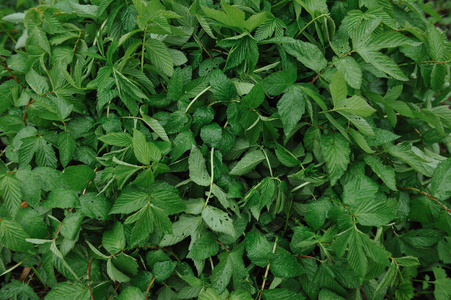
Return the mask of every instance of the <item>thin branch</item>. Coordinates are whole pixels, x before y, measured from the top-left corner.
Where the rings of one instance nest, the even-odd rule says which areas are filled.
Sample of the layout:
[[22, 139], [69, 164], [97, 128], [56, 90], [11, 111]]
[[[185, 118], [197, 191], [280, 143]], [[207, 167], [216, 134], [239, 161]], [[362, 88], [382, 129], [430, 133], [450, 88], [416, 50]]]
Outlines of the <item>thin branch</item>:
[[[259, 292], [258, 299], [259, 300], [261, 300], [262, 293], [264, 289], [266, 282], [269, 271], [269, 270], [271, 263], [267, 263], [269, 264], [267, 265], [263, 279], [263, 281]], [[274, 254], [277, 246], [278, 238], [276, 235], [276, 239], [274, 244], [272, 253]]]
[[214, 183], [214, 147], [211, 148], [210, 161], [211, 173], [210, 184], [210, 188], [209, 193], [205, 202], [204, 208], [207, 207], [210, 197], [211, 199], [213, 185]]
[[111, 300], [114, 294], [115, 294], [121, 283], [119, 282], [118, 282], [113, 292], [108, 299], [109, 300]]
[[299, 255], [300, 258], [306, 258], [313, 259], [319, 262], [321, 262], [323, 261], [319, 259], [311, 256], [305, 255]]
[[[329, 68], [335, 65], [334, 64], [332, 61], [332, 63], [322, 70], [321, 71], [320, 73], [316, 75], [312, 81], [311, 80], [310, 84], [314, 84], [315, 82], [324, 71]], [[352, 50], [348, 52], [338, 58], [339, 59], [341, 59], [349, 55], [350, 55], [356, 51], [354, 50]]]
[[92, 286], [91, 287], [90, 276], [90, 270], [93, 259], [93, 257], [91, 257], [89, 263], [88, 262], [87, 273], [87, 277], [89, 289], [90, 290], [91, 300], [94, 300]]
[[230, 250], [222, 244], [219, 240], [217, 240], [218, 244], [222, 247], [225, 248], [223, 249], [227, 251], [225, 252], [227, 252]]
[[0, 29], [2, 29], [2, 32], [3, 30], [12, 41], [14, 44], [17, 44], [17, 42], [11, 34], [0, 24]]
[[0, 57], [0, 60], [3, 66], [11, 75], [16, 82], [20, 84], [23, 89], [25, 89], [25, 86], [23, 85], [9, 68], [6, 63], [2, 57]]
[[190, 108], [199, 97], [209, 90], [210, 90], [211, 86], [209, 86], [202, 91], [190, 102], [185, 111], [185, 114], [188, 113], [188, 112]]
[[434, 201], [438, 204], [445, 210], [450, 214], [451, 214], [451, 209], [450, 209], [447, 207], [441, 202], [435, 198], [431, 195], [427, 194], [427, 193], [415, 188], [411, 187], [399, 187], [399, 189], [408, 190], [414, 191], [419, 193]]
[[154, 275], [150, 282], [148, 286], [147, 286], [145, 299], [147, 300], [148, 298], [148, 294], [152, 285], [153, 284], [155, 280], [155, 276]]
[[296, 38], [304, 31], [314, 22], [320, 18], [324, 17], [328, 17], [329, 15], [329, 13], [327, 13], [320, 15], [313, 19], [308, 23], [296, 34], [295, 38]]

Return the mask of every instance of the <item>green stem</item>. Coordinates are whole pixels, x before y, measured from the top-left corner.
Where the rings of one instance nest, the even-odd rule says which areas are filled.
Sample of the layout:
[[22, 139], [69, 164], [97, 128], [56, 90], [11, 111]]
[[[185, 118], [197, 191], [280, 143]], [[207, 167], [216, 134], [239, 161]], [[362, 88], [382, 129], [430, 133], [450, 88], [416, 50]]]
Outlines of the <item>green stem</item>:
[[211, 148], [210, 159], [211, 174], [210, 187], [209, 193], [208, 195], [205, 203], [204, 208], [207, 207], [209, 200], [211, 197], [212, 193], [212, 189], [214, 182], [214, 161], [213, 163], [214, 155], [214, 147]]
[[185, 114], [188, 113], [188, 112], [190, 108], [198, 98], [206, 92], [212, 87], [210, 86], [209, 86], [206, 88], [197, 95], [189, 104], [185, 111]]
[[326, 14], [323, 14], [313, 19], [302, 28], [299, 32], [299, 33], [296, 34], [295, 38], [298, 38], [298, 36], [314, 22], [320, 18], [327, 16], [329, 16], [329, 13], [324, 13]]
[[144, 32], [142, 48], [141, 55], [141, 72], [143, 72], [144, 64], [144, 57], [145, 47], [146, 37], [148, 25], [146, 22], [146, 26]]
[[273, 177], [274, 177], [273, 174], [272, 168], [268, 157], [263, 147], [261, 146], [259, 146], [263, 152], [265, 156], [268, 166], [270, 172], [270, 176]]

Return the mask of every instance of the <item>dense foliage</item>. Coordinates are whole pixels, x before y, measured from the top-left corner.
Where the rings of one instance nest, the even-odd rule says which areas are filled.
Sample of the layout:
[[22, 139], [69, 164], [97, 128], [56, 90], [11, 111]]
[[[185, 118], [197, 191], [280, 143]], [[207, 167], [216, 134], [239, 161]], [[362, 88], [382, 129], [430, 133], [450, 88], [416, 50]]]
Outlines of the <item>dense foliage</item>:
[[260, 299], [451, 299], [451, 223], [451, 112], [449, 108], [451, 46], [440, 26], [440, 15], [422, 1], [356, 0], [340, 1], [312, 0], [239, 0], [229, 1], [195, 0], [71, 0], [7, 1], [0, 8], [0, 127], [1, 137], [0, 182], [0, 299]]

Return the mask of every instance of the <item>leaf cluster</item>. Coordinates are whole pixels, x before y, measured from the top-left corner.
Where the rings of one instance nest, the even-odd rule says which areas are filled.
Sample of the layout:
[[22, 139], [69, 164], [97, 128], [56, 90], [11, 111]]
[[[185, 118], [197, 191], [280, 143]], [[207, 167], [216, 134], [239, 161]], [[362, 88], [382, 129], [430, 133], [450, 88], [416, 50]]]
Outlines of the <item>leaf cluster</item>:
[[442, 20], [439, 14], [425, 1], [352, 0], [344, 1], [308, 0], [194, 0], [89, 0], [21, 1], [0, 6], [0, 276], [0, 299], [249, 299], [430, 299], [450, 299], [451, 227], [451, 112], [449, 108], [451, 45], [444, 31], [433, 24]]

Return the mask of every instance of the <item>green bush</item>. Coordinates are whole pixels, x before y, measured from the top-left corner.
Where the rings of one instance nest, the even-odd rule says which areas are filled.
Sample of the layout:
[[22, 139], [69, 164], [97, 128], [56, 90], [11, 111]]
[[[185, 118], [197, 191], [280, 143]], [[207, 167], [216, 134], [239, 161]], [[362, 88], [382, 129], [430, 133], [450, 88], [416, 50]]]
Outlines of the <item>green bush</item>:
[[0, 8], [0, 127], [2, 147], [0, 165], [0, 299], [240, 299], [451, 299], [451, 224], [451, 112], [449, 108], [451, 46], [444, 32], [434, 25], [441, 17], [424, 1], [355, 0], [341, 1], [311, 0], [237, 0], [231, 1], [189, 0], [40, 0], [38, 6], [30, 1], [9, 1]]

